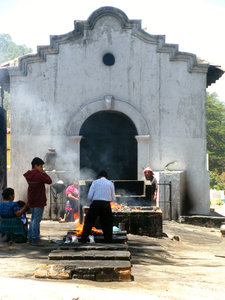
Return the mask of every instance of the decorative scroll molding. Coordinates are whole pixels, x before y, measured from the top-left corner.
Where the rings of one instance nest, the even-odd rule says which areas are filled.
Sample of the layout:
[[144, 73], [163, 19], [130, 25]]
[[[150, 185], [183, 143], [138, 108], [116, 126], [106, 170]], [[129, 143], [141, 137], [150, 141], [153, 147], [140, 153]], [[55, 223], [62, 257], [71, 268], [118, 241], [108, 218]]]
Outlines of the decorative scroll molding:
[[[81, 125], [93, 114], [102, 111], [109, 110], [122, 113], [128, 117], [134, 124], [136, 128], [139, 135], [146, 136], [150, 133], [147, 122], [144, 117], [142, 113], [137, 110], [137, 108], [132, 105], [128, 102], [111, 96], [113, 100], [113, 104], [110, 108], [106, 106], [105, 98], [110, 96], [104, 96], [104, 99], [98, 99], [90, 101], [92, 102], [87, 103], [79, 108], [77, 110], [73, 117], [69, 122], [67, 126], [67, 131], [66, 135], [74, 138], [74, 136], [79, 136]], [[108, 104], [112, 103], [112, 99]]]
[[131, 29], [134, 21], [130, 21], [126, 15], [122, 10], [113, 7], [107, 6], [109, 7], [102, 7], [94, 11], [90, 16], [87, 21], [89, 29], [91, 29], [92, 30], [99, 19], [106, 16], [111, 16], [116, 18], [119, 22], [122, 28]]
[[114, 100], [113, 96], [109, 95], [107, 95], [104, 97], [105, 105], [106, 110], [111, 110], [113, 107], [113, 100]]
[[97, 21], [103, 17], [111, 16], [114, 17], [118, 20], [120, 24], [123, 29], [132, 29], [132, 35], [138, 38], [144, 42], [150, 44], [157, 45], [157, 53], [170, 53], [170, 61], [183, 61], [187, 63], [188, 71], [191, 72], [203, 73], [207, 73], [209, 64], [205, 63], [198, 63], [195, 54], [184, 52], [179, 52], [177, 44], [165, 44], [165, 35], [152, 35], [144, 31], [141, 27], [141, 20], [129, 20], [125, 13], [117, 8], [111, 7], [101, 7], [92, 13], [89, 18], [85, 21], [74, 21], [74, 30], [68, 33], [62, 35], [58, 35], [50, 36], [50, 46], [37, 46], [37, 54], [32, 54], [24, 56], [19, 59], [19, 66], [15, 68], [16, 67], [10, 67], [8, 68], [10, 76], [16, 76], [27, 75], [27, 68], [28, 64], [46, 62], [46, 55], [55, 55], [59, 53], [59, 45], [62, 44], [71, 42], [73, 40], [81, 39], [84, 35], [84, 30], [93, 30]]

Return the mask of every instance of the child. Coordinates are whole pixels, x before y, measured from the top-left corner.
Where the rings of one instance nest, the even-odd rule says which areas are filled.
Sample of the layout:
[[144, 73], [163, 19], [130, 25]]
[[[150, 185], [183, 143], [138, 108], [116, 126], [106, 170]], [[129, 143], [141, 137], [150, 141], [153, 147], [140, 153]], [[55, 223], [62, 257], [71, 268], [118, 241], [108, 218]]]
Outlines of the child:
[[45, 188], [45, 184], [51, 184], [52, 182], [51, 178], [45, 173], [43, 169], [44, 162], [40, 157], [36, 157], [31, 161], [32, 170], [27, 171], [23, 176], [25, 177], [28, 183], [28, 191], [27, 195], [31, 213], [31, 219], [28, 232], [28, 240], [32, 245], [41, 246], [40, 233], [40, 223], [42, 219], [44, 208], [46, 205], [47, 201]]

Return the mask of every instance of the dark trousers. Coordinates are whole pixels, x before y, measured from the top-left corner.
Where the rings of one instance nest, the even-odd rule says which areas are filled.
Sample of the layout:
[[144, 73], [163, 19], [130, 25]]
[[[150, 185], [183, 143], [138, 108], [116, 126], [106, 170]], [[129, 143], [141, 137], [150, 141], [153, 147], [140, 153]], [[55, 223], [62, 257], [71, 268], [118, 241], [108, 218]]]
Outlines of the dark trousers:
[[77, 201], [67, 198], [67, 201], [71, 202], [70, 203], [71, 210], [66, 210], [66, 212], [65, 221], [69, 222], [73, 222], [75, 221], [74, 214], [77, 213], [78, 213], [78, 209], [79, 205], [78, 206], [78, 201]]
[[112, 241], [112, 234], [113, 220], [111, 208], [110, 203], [109, 201], [95, 200], [94, 200], [90, 206], [85, 219], [85, 223], [83, 228], [83, 232], [81, 238], [81, 242], [86, 242], [86, 241], [88, 237], [91, 232], [91, 230], [94, 225], [97, 218], [98, 217], [99, 217], [103, 232], [104, 236], [104, 239], [106, 243], [111, 243]]

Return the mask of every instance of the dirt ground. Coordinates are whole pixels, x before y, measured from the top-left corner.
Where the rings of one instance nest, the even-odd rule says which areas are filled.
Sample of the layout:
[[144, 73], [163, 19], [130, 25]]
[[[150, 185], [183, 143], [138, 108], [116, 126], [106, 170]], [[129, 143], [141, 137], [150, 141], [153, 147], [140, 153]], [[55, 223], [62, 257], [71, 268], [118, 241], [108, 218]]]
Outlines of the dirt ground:
[[[61, 300], [128, 299], [217, 299], [225, 299], [225, 238], [222, 238], [219, 228], [210, 228], [178, 223], [173, 221], [166, 221], [163, 225], [164, 238], [154, 238], [143, 236], [128, 235], [128, 243], [132, 258], [132, 274], [135, 279], [131, 282], [97, 282], [77, 279], [69, 280], [38, 280], [33, 277], [35, 266], [40, 263], [46, 263], [48, 254], [56, 245], [48, 242], [49, 238], [60, 240], [68, 230], [73, 229], [73, 223], [61, 223], [50, 221], [41, 221], [41, 232], [45, 247], [35, 247], [28, 244], [16, 244], [0, 243], [0, 300], [23, 299]], [[225, 208], [220, 207], [220, 213], [224, 214]]]

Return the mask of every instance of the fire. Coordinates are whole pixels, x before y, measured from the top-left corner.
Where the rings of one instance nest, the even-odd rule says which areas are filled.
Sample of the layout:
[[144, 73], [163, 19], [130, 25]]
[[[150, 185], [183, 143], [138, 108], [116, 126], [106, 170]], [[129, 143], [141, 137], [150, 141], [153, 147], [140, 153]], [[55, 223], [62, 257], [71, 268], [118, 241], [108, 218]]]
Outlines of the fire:
[[114, 211], [134, 211], [132, 210], [138, 211], [141, 209], [135, 206], [129, 206], [124, 204], [120, 204], [111, 202], [110, 205], [111, 203], [111, 209]]
[[78, 218], [79, 220], [79, 213], [77, 212], [73, 214], [75, 222]]
[[110, 202], [111, 209], [116, 209], [117, 210], [122, 209], [122, 206], [119, 204], [114, 202]]
[[100, 229], [98, 229], [94, 227], [92, 227], [92, 232], [97, 233], [102, 233], [104, 232]]
[[81, 236], [81, 235], [83, 231], [83, 228], [84, 224], [82, 221], [82, 225], [79, 221], [79, 220], [78, 218], [75, 222], [76, 231], [77, 231], [75, 235], [76, 236]]
[[[79, 218], [77, 218], [74, 223], [76, 228], [76, 232], [77, 231], [75, 235], [76, 236], [81, 236], [83, 231], [84, 222], [81, 223], [83, 224], [80, 223]], [[94, 227], [92, 227], [92, 233], [102, 233], [102, 230], [100, 229], [98, 229]]]

